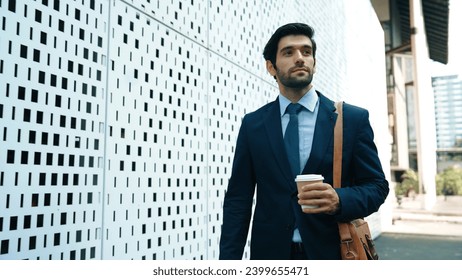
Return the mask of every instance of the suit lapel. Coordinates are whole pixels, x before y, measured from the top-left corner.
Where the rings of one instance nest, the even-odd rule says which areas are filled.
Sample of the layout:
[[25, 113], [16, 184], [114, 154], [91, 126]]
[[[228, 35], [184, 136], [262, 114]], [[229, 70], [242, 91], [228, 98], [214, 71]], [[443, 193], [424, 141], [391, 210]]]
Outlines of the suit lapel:
[[271, 149], [282, 172], [289, 180], [293, 180], [292, 173], [285, 149], [282, 134], [282, 129], [280, 113], [279, 102], [278, 97], [268, 109], [264, 120], [264, 124], [268, 137], [271, 147]]
[[308, 161], [304, 168], [302, 173], [309, 174], [318, 172], [318, 168], [325, 156], [328, 148], [331, 142], [333, 136], [334, 126], [337, 118], [337, 114], [335, 110], [334, 102], [319, 93], [318, 94], [320, 99], [319, 100], [320, 103], [315, 128], [313, 139], [312, 148]]

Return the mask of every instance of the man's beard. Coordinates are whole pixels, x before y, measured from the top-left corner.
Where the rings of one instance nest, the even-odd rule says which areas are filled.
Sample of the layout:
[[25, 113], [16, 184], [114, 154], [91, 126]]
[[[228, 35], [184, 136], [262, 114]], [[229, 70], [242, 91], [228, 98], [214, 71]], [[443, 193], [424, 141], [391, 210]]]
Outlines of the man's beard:
[[313, 78], [313, 74], [309, 73], [309, 75], [305, 77], [301, 78], [302, 77], [292, 77], [288, 74], [282, 73], [277, 68], [276, 70], [276, 74], [277, 78], [285, 87], [297, 89], [302, 89], [306, 87], [311, 84]]

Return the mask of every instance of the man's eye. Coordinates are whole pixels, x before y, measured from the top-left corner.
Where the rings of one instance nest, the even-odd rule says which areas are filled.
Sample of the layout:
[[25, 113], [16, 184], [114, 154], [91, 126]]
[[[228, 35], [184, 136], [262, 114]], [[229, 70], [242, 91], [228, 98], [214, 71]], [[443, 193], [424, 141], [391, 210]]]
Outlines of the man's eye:
[[292, 51], [288, 50], [284, 52], [283, 55], [287, 56], [292, 54]]
[[307, 50], [306, 49], [303, 53], [305, 55], [309, 55], [307, 56], [311, 55], [311, 51]]

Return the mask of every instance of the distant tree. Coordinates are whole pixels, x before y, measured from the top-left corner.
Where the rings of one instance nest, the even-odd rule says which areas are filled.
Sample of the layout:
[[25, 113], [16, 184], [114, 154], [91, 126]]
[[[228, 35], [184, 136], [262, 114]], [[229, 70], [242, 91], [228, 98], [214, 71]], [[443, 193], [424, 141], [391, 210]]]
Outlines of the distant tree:
[[401, 177], [401, 182], [396, 184], [395, 191], [395, 195], [398, 196], [403, 196], [407, 197], [411, 195], [419, 193], [419, 186], [418, 175], [414, 170], [410, 169], [409, 169], [405, 171]]
[[459, 167], [451, 167], [446, 169], [442, 172], [437, 175], [436, 180], [437, 190], [437, 194], [442, 195], [462, 195], [462, 169]]

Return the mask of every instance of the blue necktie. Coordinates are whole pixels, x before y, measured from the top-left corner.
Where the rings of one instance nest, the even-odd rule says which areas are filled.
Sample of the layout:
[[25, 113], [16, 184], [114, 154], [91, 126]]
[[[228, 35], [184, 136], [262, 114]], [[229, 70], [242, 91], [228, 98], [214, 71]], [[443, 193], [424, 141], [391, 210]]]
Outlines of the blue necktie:
[[285, 132], [284, 138], [285, 146], [291, 168], [294, 178], [300, 173], [300, 163], [299, 140], [298, 115], [298, 113], [303, 109], [302, 105], [295, 103], [290, 103], [286, 109], [286, 113], [290, 114], [290, 119]]

